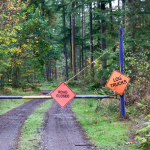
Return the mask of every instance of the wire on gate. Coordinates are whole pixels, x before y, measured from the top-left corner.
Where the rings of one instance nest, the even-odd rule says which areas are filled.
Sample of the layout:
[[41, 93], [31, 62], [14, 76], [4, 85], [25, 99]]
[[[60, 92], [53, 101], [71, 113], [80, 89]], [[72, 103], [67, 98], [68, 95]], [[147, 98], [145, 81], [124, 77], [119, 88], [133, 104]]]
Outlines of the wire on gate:
[[65, 82], [66, 83], [70, 81], [82, 72], [87, 68], [90, 66], [92, 66], [90, 65], [96, 62], [96, 61], [102, 57], [116, 46], [118, 45], [116, 44], [107, 51], [100, 56], [88, 65], [75, 75]]

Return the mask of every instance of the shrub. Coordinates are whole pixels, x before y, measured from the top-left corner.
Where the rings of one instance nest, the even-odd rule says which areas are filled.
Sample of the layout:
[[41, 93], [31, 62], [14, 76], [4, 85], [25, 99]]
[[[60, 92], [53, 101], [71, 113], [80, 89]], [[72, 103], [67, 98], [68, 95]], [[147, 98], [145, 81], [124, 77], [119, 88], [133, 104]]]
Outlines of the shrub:
[[[149, 120], [142, 125], [145, 126], [141, 129], [137, 131], [136, 132], [137, 135], [135, 139], [138, 139], [140, 142], [141, 147], [145, 148], [147, 148], [145, 149], [150, 148], [150, 120]], [[150, 115], [148, 115], [147, 114], [146, 119], [149, 118], [150, 118]]]

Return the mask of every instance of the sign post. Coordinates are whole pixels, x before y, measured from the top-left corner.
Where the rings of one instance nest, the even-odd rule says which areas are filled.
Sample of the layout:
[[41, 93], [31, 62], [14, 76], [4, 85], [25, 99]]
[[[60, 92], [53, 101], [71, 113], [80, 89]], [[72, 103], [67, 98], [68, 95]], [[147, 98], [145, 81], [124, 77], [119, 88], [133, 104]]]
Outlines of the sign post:
[[[123, 28], [120, 28], [119, 31], [119, 69], [120, 73], [124, 74], [124, 62], [123, 57], [124, 59], [123, 46]], [[124, 92], [122, 96], [120, 96], [120, 105], [121, 113], [121, 117], [125, 117], [125, 97]]]

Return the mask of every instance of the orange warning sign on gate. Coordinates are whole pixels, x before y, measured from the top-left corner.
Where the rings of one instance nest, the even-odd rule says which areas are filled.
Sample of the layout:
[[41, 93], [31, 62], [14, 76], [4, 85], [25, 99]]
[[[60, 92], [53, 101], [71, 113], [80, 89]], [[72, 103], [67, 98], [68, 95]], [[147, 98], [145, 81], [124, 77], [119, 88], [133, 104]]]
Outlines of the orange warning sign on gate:
[[73, 100], [76, 95], [67, 85], [66, 83], [62, 82], [51, 94], [50, 92], [51, 97], [63, 108], [64, 107], [72, 100]]
[[118, 94], [122, 96], [130, 80], [130, 78], [126, 76], [115, 70], [114, 69], [106, 85], [104, 86], [114, 91]]

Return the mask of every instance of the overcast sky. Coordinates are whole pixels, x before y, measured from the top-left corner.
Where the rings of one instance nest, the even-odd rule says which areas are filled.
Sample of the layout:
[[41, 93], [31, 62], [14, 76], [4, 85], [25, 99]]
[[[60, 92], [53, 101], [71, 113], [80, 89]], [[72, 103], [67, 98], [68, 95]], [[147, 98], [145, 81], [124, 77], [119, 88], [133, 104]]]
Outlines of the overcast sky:
[[[112, 5], [113, 7], [118, 6], [118, 0], [114, 0], [112, 3]], [[122, 5], [122, 1], [120, 0], [119, 3], [120, 7]]]

